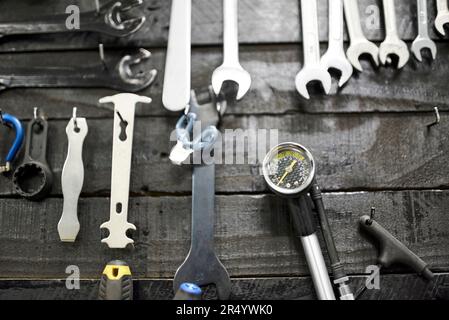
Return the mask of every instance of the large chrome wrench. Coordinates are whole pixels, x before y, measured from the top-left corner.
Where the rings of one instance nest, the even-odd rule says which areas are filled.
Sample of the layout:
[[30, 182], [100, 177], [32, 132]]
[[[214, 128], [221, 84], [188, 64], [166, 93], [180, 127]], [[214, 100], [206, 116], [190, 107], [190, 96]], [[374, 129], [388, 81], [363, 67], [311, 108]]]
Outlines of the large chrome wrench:
[[251, 85], [251, 79], [250, 75], [241, 65], [239, 61], [238, 21], [238, 0], [223, 0], [223, 9], [224, 31], [223, 35], [224, 45], [224, 60], [222, 65], [213, 71], [211, 83], [216, 96], [220, 93], [222, 86], [225, 81], [233, 81], [238, 84], [238, 90], [236, 99], [239, 100], [247, 93]]
[[449, 9], [447, 0], [436, 0], [437, 2], [437, 9], [438, 11], [437, 16], [435, 22], [435, 26], [437, 30], [441, 35], [445, 36], [446, 33], [444, 29], [445, 25], [449, 23]]
[[316, 0], [301, 0], [302, 27], [303, 37], [304, 63], [303, 69], [296, 75], [296, 89], [305, 99], [310, 99], [307, 87], [308, 83], [312, 81], [320, 81], [326, 94], [329, 94], [332, 83], [331, 77], [329, 73], [320, 62], [320, 51], [319, 38], [318, 21], [317, 4]]
[[417, 60], [421, 62], [422, 60], [422, 55], [421, 53], [424, 48], [430, 50], [433, 59], [436, 59], [437, 49], [436, 45], [434, 41], [430, 39], [428, 29], [428, 15], [427, 0], [417, 0], [418, 20], [418, 36], [414, 41], [411, 49]]
[[358, 5], [357, 0], [344, 0], [344, 9], [347, 27], [350, 38], [350, 45], [347, 51], [347, 56], [354, 68], [361, 72], [364, 71], [360, 62], [360, 57], [364, 54], [369, 54], [376, 66], [380, 65], [379, 64], [379, 50], [377, 46], [366, 38], [362, 30], [359, 9]]
[[385, 40], [381, 44], [379, 48], [379, 58], [382, 65], [385, 65], [391, 61], [389, 59], [391, 55], [395, 55], [399, 58], [397, 68], [399, 69], [404, 67], [407, 63], [410, 57], [409, 49], [404, 41], [400, 39], [398, 34], [396, 17], [395, 6], [395, 0], [383, 0], [383, 4], [385, 20], [386, 36]]
[[164, 107], [171, 111], [180, 111], [185, 109], [189, 103], [191, 86], [191, 0], [172, 0], [170, 24], [168, 41], [164, 81], [163, 88], [162, 99]]
[[129, 190], [131, 169], [132, 151], [134, 124], [135, 107], [137, 103], [142, 103], [149, 104], [152, 100], [148, 97], [140, 96], [134, 94], [124, 93], [112, 96], [101, 98], [100, 103], [114, 103], [114, 119], [112, 163], [111, 195], [110, 220], [100, 225], [100, 229], [107, 228], [110, 234], [100, 242], [105, 243], [111, 248], [124, 248], [129, 244], [135, 243], [125, 234], [129, 229], [136, 230], [135, 225], [127, 221], [128, 213]]
[[326, 70], [333, 68], [340, 71], [341, 75], [339, 83], [340, 87], [344, 85], [350, 78], [353, 72], [353, 67], [346, 57], [344, 50], [344, 28], [343, 5], [342, 0], [328, 0], [329, 10], [329, 44], [328, 49], [321, 59], [321, 62]]

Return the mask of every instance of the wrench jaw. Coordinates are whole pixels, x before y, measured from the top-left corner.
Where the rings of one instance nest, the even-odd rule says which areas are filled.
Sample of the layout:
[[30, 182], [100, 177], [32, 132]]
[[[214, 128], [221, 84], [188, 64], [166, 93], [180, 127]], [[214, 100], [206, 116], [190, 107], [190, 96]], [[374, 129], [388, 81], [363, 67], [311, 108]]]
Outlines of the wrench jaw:
[[322, 56], [321, 61], [322, 66], [325, 70], [334, 69], [338, 70], [341, 74], [339, 82], [339, 87], [342, 87], [351, 77], [353, 73], [353, 68], [350, 62], [345, 57], [343, 51], [341, 54], [337, 54], [329, 50]]
[[[124, 223], [117, 221], [109, 220], [101, 225], [99, 229], [107, 229], [109, 233], [108, 237], [101, 240], [102, 243], [106, 243], [109, 248], [126, 248], [130, 244], [134, 244], [134, 240], [128, 237], [125, 233], [129, 230], [136, 230], [136, 226], [133, 224], [128, 222]], [[112, 234], [111, 230], [114, 230], [114, 234]]]
[[246, 94], [249, 90], [251, 86], [251, 77], [249, 73], [244, 69], [240, 66], [238, 67], [234, 67], [222, 65], [213, 71], [212, 78], [212, 86], [214, 93], [218, 96], [221, 91], [224, 81], [232, 81], [238, 84], [238, 90], [236, 99], [241, 100]]
[[186, 282], [195, 284], [198, 286], [216, 285], [218, 299], [223, 300], [227, 300], [231, 293], [231, 283], [229, 275], [222, 263], [219, 260], [214, 253], [203, 253], [205, 252], [198, 253], [199, 258], [195, 258], [191, 253], [191, 251], [185, 261], [178, 269], [175, 275], [173, 286], [174, 292], [177, 292], [181, 284]]
[[104, 32], [112, 36], [125, 37], [138, 31], [143, 25], [146, 21], [146, 18], [143, 13], [138, 16], [128, 17], [124, 17], [124, 14], [134, 8], [143, 4], [143, 0], [135, 0], [117, 1], [113, 0], [106, 4], [100, 8], [100, 13], [104, 18], [106, 25]]
[[399, 60], [398, 61], [397, 68], [400, 69], [404, 67], [407, 63], [410, 57], [410, 53], [407, 46], [405, 42], [399, 39], [394, 40], [390, 39], [386, 39], [385, 41], [381, 43], [379, 50], [379, 58], [382, 65], [386, 65], [389, 61], [389, 56], [393, 55], [397, 56]]
[[445, 27], [446, 24], [449, 24], [449, 12], [446, 12], [442, 11], [444, 12], [439, 12], [436, 18], [435, 23], [435, 27], [438, 32], [443, 36], [447, 35], [446, 34]]
[[418, 36], [414, 41], [411, 49], [414, 55], [419, 62], [423, 61], [422, 55], [422, 51], [426, 49], [430, 51], [433, 60], [437, 59], [436, 58], [437, 52], [437, 48], [435, 42], [432, 40], [427, 38], [423, 38]]
[[368, 54], [372, 59], [377, 68], [379, 65], [379, 48], [373, 43], [367, 40], [362, 42], [351, 43], [347, 51], [347, 55], [348, 59], [355, 69], [362, 73], [364, 71], [360, 62], [360, 59], [363, 54]]
[[297, 91], [306, 99], [310, 99], [310, 96], [307, 87], [308, 84], [313, 81], [318, 81], [321, 83], [325, 93], [329, 95], [331, 88], [332, 84], [332, 80], [330, 75], [328, 71], [323, 68], [319, 65], [315, 66], [304, 67], [297, 75], [295, 81]]
[[122, 83], [119, 87], [123, 89], [127, 87], [126, 91], [133, 92], [137, 92], [151, 85], [154, 81], [157, 75], [157, 70], [153, 69], [148, 71], [141, 71], [136, 73], [132, 69], [132, 67], [143, 63], [151, 58], [151, 53], [146, 50], [141, 48], [137, 54], [133, 55], [125, 55], [116, 66], [119, 76], [118, 80]]

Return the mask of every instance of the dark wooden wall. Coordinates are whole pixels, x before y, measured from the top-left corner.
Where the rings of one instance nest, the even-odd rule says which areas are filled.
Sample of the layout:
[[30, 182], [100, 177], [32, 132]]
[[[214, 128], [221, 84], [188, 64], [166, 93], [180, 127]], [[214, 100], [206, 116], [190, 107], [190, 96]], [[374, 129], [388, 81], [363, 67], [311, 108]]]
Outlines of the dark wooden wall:
[[[294, 76], [301, 69], [302, 57], [298, 0], [240, 0], [240, 17], [241, 63], [253, 75], [252, 89], [242, 102], [227, 111], [221, 129], [249, 128], [280, 129], [280, 140], [297, 141], [311, 149], [319, 165], [318, 180], [325, 192], [325, 201], [338, 249], [356, 287], [362, 283], [366, 266], [376, 263], [376, 249], [359, 234], [357, 222], [361, 215], [368, 214], [371, 206], [377, 207], [377, 220], [426, 261], [438, 275], [434, 284], [428, 284], [402, 265], [388, 270], [381, 280], [381, 290], [368, 292], [363, 299], [447, 299], [449, 295], [449, 165], [449, 102], [449, 43], [432, 31], [431, 35], [438, 42], [438, 60], [420, 64], [413, 60], [401, 71], [390, 68], [373, 69], [369, 62], [364, 62], [365, 72], [355, 74], [344, 88], [337, 90], [335, 82], [331, 96], [315, 95], [309, 102], [300, 98], [294, 87]], [[115, 257], [129, 261], [136, 279], [136, 297], [142, 299], [166, 299], [172, 297], [171, 278], [189, 250], [191, 173], [189, 167], [174, 167], [167, 158], [171, 147], [169, 136], [179, 115], [165, 110], [161, 103], [165, 50], [169, 24], [170, 1], [147, 0], [145, 6], [148, 20], [144, 28], [129, 39], [116, 39], [90, 34], [5, 38], [0, 40], [0, 67], [98, 64], [97, 44], [101, 42], [105, 44], [107, 58], [129, 52], [132, 48], [142, 46], [152, 51], [153, 57], [149, 64], [160, 71], [156, 83], [141, 94], [153, 97], [152, 105], [138, 107], [134, 142], [129, 220], [138, 227], [133, 236], [136, 243], [134, 250], [111, 250], [101, 244], [100, 224], [108, 219], [112, 142], [112, 112], [98, 106], [98, 99], [115, 91], [100, 89], [18, 89], [0, 93], [0, 106], [4, 111], [15, 114], [25, 121], [31, 119], [33, 107], [43, 108], [50, 120], [48, 159], [57, 177], [51, 197], [40, 203], [27, 202], [14, 195], [10, 177], [0, 176], [0, 299], [92, 299], [96, 298], [97, 282], [104, 264]], [[315, 297], [301, 246], [293, 236], [284, 204], [269, 193], [256, 165], [222, 165], [217, 167], [216, 250], [233, 278], [233, 299], [298, 299]], [[88, 117], [89, 134], [86, 140], [84, 156], [86, 175], [79, 211], [81, 230], [74, 244], [60, 243], [56, 227], [62, 210], [62, 197], [59, 179], [66, 154], [67, 143], [65, 127], [75, 105], [79, 116]], [[192, 86], [202, 89], [209, 84], [212, 71], [221, 63], [221, 0], [193, 0]], [[79, 4], [82, 10], [93, 9], [93, 1], [5, 0], [0, 2], [0, 21], [23, 19], [64, 11], [67, 4]], [[414, 1], [398, 0], [397, 5], [401, 36], [410, 44], [416, 33], [416, 9]], [[69, 291], [64, 288], [65, 268], [69, 265], [79, 265], [82, 279], [81, 290]], [[327, 28], [327, 1], [319, 0], [322, 51], [326, 50]], [[0, 155], [5, 155], [13, 135], [5, 127], [0, 127]], [[385, 37], [382, 24], [373, 29], [362, 24], [369, 38], [377, 43]], [[441, 125], [428, 129], [427, 124], [433, 121], [433, 105], [441, 110]], [[361, 0], [362, 18], [367, 16], [364, 8], [381, 3], [377, 0]], [[432, 5], [430, 12], [433, 19], [436, 10]]]

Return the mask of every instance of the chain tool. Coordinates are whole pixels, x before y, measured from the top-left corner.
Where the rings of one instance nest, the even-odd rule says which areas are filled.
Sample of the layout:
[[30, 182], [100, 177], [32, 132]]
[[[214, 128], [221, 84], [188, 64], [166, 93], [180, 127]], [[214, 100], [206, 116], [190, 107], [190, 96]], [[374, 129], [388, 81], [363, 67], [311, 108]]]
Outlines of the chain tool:
[[62, 242], [74, 242], [80, 229], [80, 224], [78, 218], [78, 201], [82, 188], [84, 180], [84, 166], [82, 156], [83, 144], [88, 131], [87, 123], [85, 118], [78, 118], [76, 115], [76, 108], [73, 109], [73, 116], [66, 128], [66, 132], [68, 139], [68, 148], [67, 157], [62, 172], [61, 180], [63, 196], [64, 198], [62, 215], [57, 227], [60, 238]]
[[11, 171], [11, 166], [13, 161], [19, 152], [24, 140], [24, 130], [22, 125], [19, 119], [14, 116], [10, 114], [4, 113], [0, 110], [0, 122], [6, 126], [11, 127], [15, 132], [15, 138], [13, 143], [5, 159], [5, 164], [2, 166], [0, 166], [0, 173], [5, 173]]
[[34, 110], [34, 117], [28, 125], [27, 131], [25, 155], [22, 163], [15, 171], [13, 175], [13, 182], [16, 192], [21, 196], [30, 200], [42, 200], [51, 190], [53, 182], [53, 173], [46, 159], [48, 128], [48, 123], [43, 115], [36, 107]]
[[149, 104], [152, 100], [148, 97], [141, 96], [127, 93], [124, 93], [100, 99], [100, 104], [110, 103], [114, 103], [114, 118], [113, 141], [112, 164], [110, 220], [102, 224], [100, 228], [108, 229], [109, 235], [100, 241], [107, 244], [111, 248], [124, 248], [129, 244], [134, 244], [133, 240], [126, 235], [129, 229], [136, 230], [135, 225], [127, 221], [131, 167], [134, 125], [135, 109], [137, 103], [142, 103]]

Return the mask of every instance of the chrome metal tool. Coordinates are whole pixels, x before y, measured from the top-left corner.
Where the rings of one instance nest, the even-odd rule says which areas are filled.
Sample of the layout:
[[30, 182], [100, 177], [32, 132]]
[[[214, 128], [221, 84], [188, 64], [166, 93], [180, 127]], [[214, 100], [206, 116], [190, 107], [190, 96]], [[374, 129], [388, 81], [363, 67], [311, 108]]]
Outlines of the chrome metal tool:
[[128, 207], [131, 166], [134, 124], [135, 108], [137, 103], [142, 103], [149, 104], [152, 100], [148, 97], [140, 96], [134, 94], [124, 93], [102, 98], [98, 101], [102, 104], [109, 103], [114, 103], [114, 120], [113, 141], [112, 164], [110, 220], [104, 223], [100, 227], [101, 229], [105, 228], [109, 231], [109, 235], [100, 242], [105, 243], [111, 248], [124, 248], [129, 244], [135, 243], [126, 233], [129, 229], [136, 230], [135, 225], [128, 222]]
[[84, 166], [82, 157], [83, 145], [86, 136], [88, 132], [88, 128], [86, 119], [77, 117], [76, 112], [76, 108], [73, 108], [73, 116], [66, 128], [66, 132], [68, 139], [68, 148], [67, 157], [62, 172], [61, 181], [63, 196], [63, 212], [57, 227], [60, 238], [62, 242], [74, 242], [80, 229], [80, 224], [78, 218], [78, 204], [79, 196], [81, 192], [84, 180]]
[[428, 15], [427, 0], [417, 0], [418, 20], [418, 35], [412, 44], [412, 48], [411, 49], [417, 60], [421, 62], [422, 60], [422, 49], [428, 49], [431, 53], [432, 59], [436, 59], [437, 49], [435, 42], [430, 38], [428, 30]]
[[435, 22], [435, 26], [437, 30], [442, 36], [446, 36], [445, 27], [448, 23], [449, 25], [449, 12], [448, 1], [446, 0], [436, 0], [437, 6], [437, 16]]

